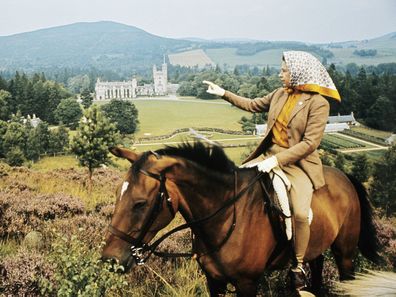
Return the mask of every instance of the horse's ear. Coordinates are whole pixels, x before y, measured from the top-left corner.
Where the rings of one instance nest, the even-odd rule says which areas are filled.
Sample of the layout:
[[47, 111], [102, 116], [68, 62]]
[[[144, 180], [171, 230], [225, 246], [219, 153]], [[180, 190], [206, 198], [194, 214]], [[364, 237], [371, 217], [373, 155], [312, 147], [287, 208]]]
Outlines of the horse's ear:
[[109, 148], [109, 150], [112, 154], [118, 157], [120, 157], [128, 160], [132, 163], [139, 159], [140, 155], [135, 153], [132, 151], [128, 149], [119, 147], [113, 147]]

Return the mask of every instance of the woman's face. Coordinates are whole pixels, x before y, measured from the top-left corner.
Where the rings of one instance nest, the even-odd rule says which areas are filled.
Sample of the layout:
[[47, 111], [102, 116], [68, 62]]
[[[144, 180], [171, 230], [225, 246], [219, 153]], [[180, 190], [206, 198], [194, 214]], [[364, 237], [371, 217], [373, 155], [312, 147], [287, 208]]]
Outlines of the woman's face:
[[287, 66], [285, 62], [286, 61], [282, 61], [281, 68], [279, 75], [280, 78], [283, 84], [283, 87], [290, 87], [290, 71], [289, 71]]

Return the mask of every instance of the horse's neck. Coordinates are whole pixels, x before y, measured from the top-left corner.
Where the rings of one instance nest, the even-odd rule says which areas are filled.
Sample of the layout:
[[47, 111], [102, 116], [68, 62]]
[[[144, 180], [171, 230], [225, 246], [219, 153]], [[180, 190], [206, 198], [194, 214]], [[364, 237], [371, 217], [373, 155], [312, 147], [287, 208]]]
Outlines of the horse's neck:
[[[221, 178], [214, 178], [205, 174], [201, 175], [194, 174], [194, 182], [178, 188], [182, 191], [184, 201], [181, 203], [182, 207], [181, 212], [187, 221], [198, 220], [209, 216], [217, 212], [219, 213], [210, 219], [210, 223], [201, 225], [203, 229], [207, 228], [204, 233], [219, 235], [224, 231], [224, 226], [230, 225], [234, 216], [242, 217], [247, 213], [251, 214], [263, 212], [263, 193], [259, 181], [249, 186], [256, 174], [255, 172], [243, 170], [245, 171], [238, 171], [236, 175], [233, 174], [225, 175]], [[243, 193], [235, 205], [229, 204], [226, 208], [227, 201], [239, 195], [242, 190]]]
[[182, 173], [182, 178], [177, 182], [179, 190], [182, 194], [183, 197], [181, 202], [182, 210], [181, 208], [182, 213], [191, 215], [193, 217], [185, 217], [186, 220], [198, 219], [220, 208], [224, 203], [234, 192], [234, 174], [225, 174], [211, 173], [200, 169], [190, 168]]

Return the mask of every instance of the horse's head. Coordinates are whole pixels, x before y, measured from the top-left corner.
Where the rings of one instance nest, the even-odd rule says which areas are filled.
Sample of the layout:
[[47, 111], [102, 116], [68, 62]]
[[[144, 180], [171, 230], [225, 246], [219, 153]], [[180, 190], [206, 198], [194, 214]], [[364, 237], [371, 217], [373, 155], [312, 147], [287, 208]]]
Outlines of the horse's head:
[[142, 256], [140, 255], [146, 245], [156, 234], [160, 230], [170, 223], [178, 209], [179, 203], [179, 194], [174, 183], [169, 180], [173, 170], [182, 165], [181, 160], [166, 156], [161, 156], [154, 152], [148, 152], [141, 154], [137, 154], [129, 150], [121, 148], [114, 148], [110, 150], [115, 156], [127, 159], [133, 164], [127, 174], [125, 179], [117, 190], [117, 200], [106, 240], [106, 244], [102, 252], [103, 259], [116, 262], [123, 266], [128, 270], [136, 264], [139, 264]]

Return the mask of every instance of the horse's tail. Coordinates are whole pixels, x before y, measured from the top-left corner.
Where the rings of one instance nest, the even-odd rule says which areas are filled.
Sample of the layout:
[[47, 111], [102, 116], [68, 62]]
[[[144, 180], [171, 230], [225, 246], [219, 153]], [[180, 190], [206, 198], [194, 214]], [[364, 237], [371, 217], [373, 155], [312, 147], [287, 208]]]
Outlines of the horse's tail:
[[359, 198], [361, 212], [360, 233], [358, 245], [359, 249], [363, 256], [375, 263], [379, 263], [381, 261], [381, 257], [379, 254], [380, 249], [380, 245], [377, 234], [377, 230], [374, 224], [373, 217], [373, 210], [370, 202], [368, 199], [368, 195], [366, 190], [364, 186], [354, 177], [348, 174], [346, 174], [354, 186]]
[[342, 295], [355, 296], [396, 296], [396, 273], [392, 272], [374, 271], [369, 271], [365, 273], [358, 273], [355, 280], [345, 281], [341, 283], [336, 283], [335, 289], [336, 293], [341, 293]]

